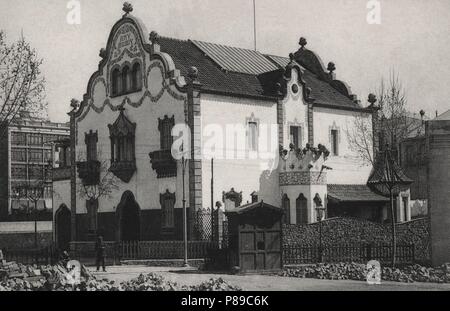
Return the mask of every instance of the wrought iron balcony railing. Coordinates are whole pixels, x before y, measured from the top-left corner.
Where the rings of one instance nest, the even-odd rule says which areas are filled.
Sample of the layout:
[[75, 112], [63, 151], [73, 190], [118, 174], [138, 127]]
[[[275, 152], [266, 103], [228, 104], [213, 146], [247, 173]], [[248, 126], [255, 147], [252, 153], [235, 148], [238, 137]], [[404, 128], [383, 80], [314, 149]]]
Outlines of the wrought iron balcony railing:
[[101, 164], [99, 161], [89, 160], [91, 161], [87, 161], [77, 162], [77, 167], [78, 175], [84, 185], [96, 185], [99, 183], [100, 179], [100, 172]]
[[149, 153], [149, 156], [151, 161], [152, 167], [157, 173], [157, 178], [174, 177], [177, 175], [177, 164], [174, 158], [173, 158], [170, 150], [160, 150]]

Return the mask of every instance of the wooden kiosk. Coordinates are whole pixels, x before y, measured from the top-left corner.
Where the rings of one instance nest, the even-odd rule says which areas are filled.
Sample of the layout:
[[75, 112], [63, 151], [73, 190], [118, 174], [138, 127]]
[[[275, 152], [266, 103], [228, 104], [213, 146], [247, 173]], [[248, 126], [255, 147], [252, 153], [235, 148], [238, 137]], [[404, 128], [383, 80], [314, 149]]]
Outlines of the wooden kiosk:
[[283, 212], [281, 208], [270, 205], [262, 201], [260, 202], [251, 203], [225, 211], [228, 221], [228, 256], [230, 268], [233, 268], [242, 273], [269, 271], [277, 271], [282, 269], [282, 216]]

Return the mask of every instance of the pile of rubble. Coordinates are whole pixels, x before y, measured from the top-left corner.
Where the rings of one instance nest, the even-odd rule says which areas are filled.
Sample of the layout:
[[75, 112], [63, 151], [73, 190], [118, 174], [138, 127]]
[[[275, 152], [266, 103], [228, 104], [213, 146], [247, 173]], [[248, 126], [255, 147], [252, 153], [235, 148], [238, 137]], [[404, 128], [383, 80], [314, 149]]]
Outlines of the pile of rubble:
[[[1, 249], [0, 251], [0, 291], [13, 291], [30, 290], [34, 291], [39, 290], [43, 290], [72, 289], [72, 285], [67, 283], [67, 275], [68, 271], [66, 268], [67, 261], [62, 260], [57, 265], [26, 265], [12, 261], [8, 262], [4, 259]], [[81, 269], [81, 275], [85, 281], [93, 278], [86, 268], [82, 266]]]
[[182, 286], [176, 283], [165, 280], [162, 276], [152, 273], [146, 275], [142, 274], [131, 280], [118, 283], [104, 279], [98, 280], [81, 264], [80, 279], [76, 284], [69, 282], [67, 275], [69, 271], [66, 268], [69, 261], [68, 256], [55, 265], [25, 265], [14, 262], [6, 262], [0, 251], [0, 291], [171, 291], [175, 290], [188, 291], [220, 291], [241, 290], [239, 287], [230, 285], [222, 279], [211, 279], [198, 285], [188, 286]]

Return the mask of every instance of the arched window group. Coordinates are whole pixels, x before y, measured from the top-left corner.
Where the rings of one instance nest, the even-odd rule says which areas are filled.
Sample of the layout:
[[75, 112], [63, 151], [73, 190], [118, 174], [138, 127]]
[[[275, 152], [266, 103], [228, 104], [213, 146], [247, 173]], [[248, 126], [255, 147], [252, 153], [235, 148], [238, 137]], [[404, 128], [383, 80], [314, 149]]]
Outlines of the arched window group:
[[112, 92], [112, 96], [117, 96], [134, 92], [142, 90], [142, 71], [140, 62], [136, 62], [131, 66], [126, 64], [120, 69], [117, 67], [112, 70], [111, 79]]
[[[300, 193], [295, 202], [296, 203], [295, 210], [295, 223], [298, 224], [304, 224], [308, 223], [308, 209], [307, 200], [303, 193]], [[288, 224], [292, 223], [291, 222], [290, 215], [291, 210], [290, 205], [290, 200], [287, 194], [284, 194], [282, 198], [282, 208], [284, 211], [283, 219], [283, 223]]]

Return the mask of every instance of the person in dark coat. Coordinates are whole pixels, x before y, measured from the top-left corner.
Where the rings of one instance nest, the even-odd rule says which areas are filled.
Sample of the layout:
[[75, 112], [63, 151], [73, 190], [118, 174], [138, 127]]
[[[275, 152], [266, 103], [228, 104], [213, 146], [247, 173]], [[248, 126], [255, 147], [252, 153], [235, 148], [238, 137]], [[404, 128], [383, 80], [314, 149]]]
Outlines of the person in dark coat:
[[100, 267], [100, 265], [102, 265], [103, 271], [106, 272], [105, 265], [105, 248], [106, 248], [105, 244], [101, 235], [99, 235], [97, 239], [95, 247], [96, 253], [96, 261], [97, 271], [99, 271]]

